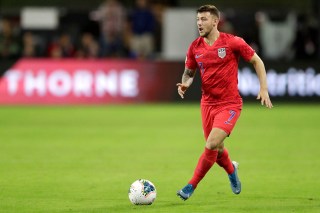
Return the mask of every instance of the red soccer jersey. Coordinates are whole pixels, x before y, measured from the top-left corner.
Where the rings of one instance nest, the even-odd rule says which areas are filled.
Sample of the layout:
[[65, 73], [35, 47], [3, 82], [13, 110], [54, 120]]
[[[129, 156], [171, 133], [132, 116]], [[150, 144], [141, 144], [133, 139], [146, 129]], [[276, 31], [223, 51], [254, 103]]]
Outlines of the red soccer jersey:
[[251, 59], [255, 52], [242, 38], [229, 34], [220, 32], [220, 35], [211, 47], [205, 42], [203, 37], [198, 38], [192, 42], [188, 50], [185, 65], [186, 68], [194, 70], [194, 69], [198, 68], [200, 72], [202, 85], [201, 87], [202, 91], [202, 96], [201, 103], [204, 105], [213, 105], [229, 103], [242, 103], [242, 100], [238, 90], [238, 67], [239, 55], [245, 60], [248, 61]]

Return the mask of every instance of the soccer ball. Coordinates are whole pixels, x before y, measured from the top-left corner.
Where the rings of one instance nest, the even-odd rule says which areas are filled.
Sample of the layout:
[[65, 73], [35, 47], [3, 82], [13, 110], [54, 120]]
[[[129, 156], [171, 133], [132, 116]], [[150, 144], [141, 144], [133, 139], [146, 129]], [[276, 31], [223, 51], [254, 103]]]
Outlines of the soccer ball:
[[144, 179], [139, 179], [134, 182], [131, 185], [128, 193], [130, 202], [135, 205], [150, 205], [155, 201], [157, 192], [156, 193], [156, 189], [153, 183], [148, 180]]

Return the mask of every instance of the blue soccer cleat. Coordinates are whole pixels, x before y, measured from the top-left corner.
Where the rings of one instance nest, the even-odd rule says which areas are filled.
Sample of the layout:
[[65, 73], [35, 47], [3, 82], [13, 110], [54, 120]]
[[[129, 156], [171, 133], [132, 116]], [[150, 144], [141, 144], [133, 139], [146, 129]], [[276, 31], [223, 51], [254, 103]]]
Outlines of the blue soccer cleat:
[[187, 184], [184, 188], [178, 191], [177, 192], [177, 196], [178, 196], [183, 200], [185, 201], [186, 200], [191, 197], [192, 193], [193, 195], [194, 190], [193, 186], [191, 184]]
[[240, 194], [241, 190], [241, 183], [238, 177], [237, 171], [239, 166], [239, 163], [238, 163], [234, 161], [232, 161], [233, 167], [234, 167], [234, 171], [233, 173], [228, 175], [230, 182], [231, 188], [234, 194]]

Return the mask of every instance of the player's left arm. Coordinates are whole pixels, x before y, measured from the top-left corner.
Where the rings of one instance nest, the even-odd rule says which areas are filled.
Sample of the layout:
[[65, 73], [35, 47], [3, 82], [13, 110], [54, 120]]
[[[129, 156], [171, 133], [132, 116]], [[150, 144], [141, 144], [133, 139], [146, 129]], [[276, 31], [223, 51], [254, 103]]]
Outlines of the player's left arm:
[[250, 60], [248, 61], [251, 63], [252, 63], [256, 72], [257, 73], [260, 84], [260, 90], [257, 97], [258, 101], [260, 99], [262, 105], [264, 105], [269, 108], [272, 108], [273, 106], [269, 96], [267, 82], [266, 72], [264, 64], [261, 58], [255, 53], [254, 54]]

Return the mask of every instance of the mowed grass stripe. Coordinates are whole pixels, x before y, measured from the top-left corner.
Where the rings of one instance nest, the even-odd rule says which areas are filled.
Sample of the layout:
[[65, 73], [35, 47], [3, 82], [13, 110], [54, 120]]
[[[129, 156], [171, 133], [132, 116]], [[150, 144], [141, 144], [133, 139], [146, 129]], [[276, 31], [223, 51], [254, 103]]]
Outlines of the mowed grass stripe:
[[[215, 165], [200, 184], [193, 196], [186, 202], [179, 200], [174, 193], [190, 179], [199, 156], [203, 150], [204, 144], [201, 125], [199, 104], [181, 104], [93, 106], [0, 107], [0, 212], [236, 212], [320, 212], [320, 197], [318, 192], [320, 188], [319, 175], [320, 162], [319, 157], [320, 120], [319, 104], [293, 104], [275, 103], [274, 109], [270, 110], [263, 108], [257, 103], [245, 103], [240, 119], [231, 136], [225, 141], [232, 159], [240, 162], [239, 174], [243, 185], [243, 192], [238, 196], [232, 194], [226, 174], [219, 166]], [[152, 206], [134, 206], [129, 202], [127, 194], [130, 184], [137, 178], [149, 178], [156, 186], [159, 195]]]

